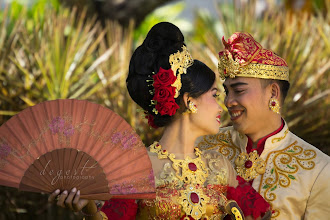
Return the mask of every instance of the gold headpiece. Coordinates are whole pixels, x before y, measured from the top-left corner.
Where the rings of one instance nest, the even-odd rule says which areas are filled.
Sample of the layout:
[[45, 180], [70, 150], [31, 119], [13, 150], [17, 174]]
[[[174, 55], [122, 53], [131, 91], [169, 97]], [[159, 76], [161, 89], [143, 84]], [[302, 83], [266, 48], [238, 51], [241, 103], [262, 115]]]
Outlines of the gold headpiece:
[[218, 69], [222, 80], [228, 77], [233, 78], [237, 76], [246, 77], [250, 77], [266, 79], [271, 79], [284, 80], [289, 81], [289, 69], [284, 59], [280, 57], [270, 50], [263, 48], [251, 35], [247, 33], [237, 32], [230, 37], [227, 43], [222, 37], [222, 41], [225, 47], [225, 50], [219, 53], [220, 61], [218, 65]]
[[229, 57], [223, 56], [221, 56], [220, 59], [218, 66], [219, 73], [222, 80], [226, 79], [227, 77], [234, 78], [237, 76], [244, 77], [249, 77], [267, 79], [271, 79], [284, 80], [289, 81], [289, 68], [286, 66], [277, 66], [262, 64], [257, 64], [251, 63], [247, 65], [243, 66], [241, 66], [239, 62], [233, 60], [231, 54], [227, 56]]
[[186, 74], [187, 68], [193, 65], [194, 60], [193, 59], [189, 52], [187, 50], [185, 46], [182, 46], [182, 52], [178, 51], [177, 53], [171, 54], [169, 58], [169, 62], [171, 66], [171, 68], [174, 74], [177, 78], [176, 80], [171, 86], [175, 87], [176, 89], [174, 98], [176, 98], [179, 96], [182, 85], [181, 80], [181, 74]]

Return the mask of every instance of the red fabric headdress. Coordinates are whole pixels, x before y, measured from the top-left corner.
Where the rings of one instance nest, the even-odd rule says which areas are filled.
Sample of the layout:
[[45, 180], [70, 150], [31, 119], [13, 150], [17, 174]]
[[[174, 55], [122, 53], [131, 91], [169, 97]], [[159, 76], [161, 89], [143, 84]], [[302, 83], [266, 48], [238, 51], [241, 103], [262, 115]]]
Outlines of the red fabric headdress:
[[222, 41], [225, 47], [224, 51], [219, 52], [220, 61], [218, 66], [220, 75], [222, 79], [229, 77], [233, 78], [237, 76], [248, 77], [253, 77], [257, 78], [270, 79], [289, 80], [289, 71], [288, 66], [285, 60], [280, 57], [270, 50], [264, 49], [249, 33], [236, 32], [229, 38], [227, 42], [222, 37]]

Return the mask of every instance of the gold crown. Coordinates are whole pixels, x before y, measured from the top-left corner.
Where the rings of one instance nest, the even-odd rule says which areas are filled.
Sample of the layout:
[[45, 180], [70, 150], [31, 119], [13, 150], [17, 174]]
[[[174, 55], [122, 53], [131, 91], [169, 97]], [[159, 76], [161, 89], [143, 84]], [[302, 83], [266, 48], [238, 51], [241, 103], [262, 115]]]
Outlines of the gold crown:
[[218, 64], [218, 68], [221, 80], [223, 80], [228, 77], [233, 78], [237, 76], [246, 77], [250, 77], [266, 79], [271, 79], [284, 80], [289, 81], [289, 68], [286, 66], [278, 66], [262, 64], [249, 63], [248, 65], [243, 66], [233, 59], [231, 54], [226, 55], [228, 56], [224, 55], [220, 56], [220, 61]]
[[177, 53], [171, 54], [169, 58], [169, 62], [171, 66], [171, 68], [174, 74], [177, 77], [176, 81], [170, 86], [176, 87], [176, 90], [174, 98], [176, 98], [179, 96], [182, 85], [181, 80], [181, 74], [186, 74], [187, 68], [193, 65], [194, 60], [188, 51], [185, 46], [182, 46], [182, 52], [178, 51]]

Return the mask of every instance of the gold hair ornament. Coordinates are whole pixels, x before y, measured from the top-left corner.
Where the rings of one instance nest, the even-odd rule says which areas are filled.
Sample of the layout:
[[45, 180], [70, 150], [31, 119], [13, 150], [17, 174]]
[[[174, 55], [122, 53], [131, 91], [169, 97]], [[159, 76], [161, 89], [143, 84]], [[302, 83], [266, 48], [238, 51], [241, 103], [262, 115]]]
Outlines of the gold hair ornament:
[[218, 64], [218, 68], [221, 80], [223, 80], [229, 77], [234, 79], [236, 76], [243, 77], [249, 77], [267, 79], [272, 79], [289, 81], [289, 68], [286, 66], [276, 66], [272, 65], [260, 64], [250, 63], [246, 65], [242, 65], [237, 61], [234, 60], [231, 54], [230, 54], [220, 56], [220, 61]]
[[171, 68], [174, 74], [177, 78], [175, 82], [171, 85], [174, 87], [176, 87], [176, 90], [174, 98], [176, 98], [179, 96], [182, 85], [181, 80], [181, 76], [182, 74], [186, 74], [188, 68], [193, 65], [194, 60], [188, 51], [185, 46], [182, 46], [182, 51], [180, 52], [179, 50], [177, 53], [171, 54], [169, 58], [169, 62], [171, 66]]

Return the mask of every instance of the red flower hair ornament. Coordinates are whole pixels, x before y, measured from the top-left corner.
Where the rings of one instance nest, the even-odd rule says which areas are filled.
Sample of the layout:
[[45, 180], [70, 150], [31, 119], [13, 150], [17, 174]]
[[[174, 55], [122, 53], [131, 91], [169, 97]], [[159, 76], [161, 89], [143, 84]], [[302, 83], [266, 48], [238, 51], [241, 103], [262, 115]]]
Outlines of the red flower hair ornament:
[[[152, 76], [153, 86], [154, 90], [149, 90], [153, 97], [150, 104], [155, 106], [152, 111], [155, 114], [166, 115], [173, 116], [176, 112], [179, 107], [175, 100], [179, 96], [182, 85], [181, 80], [181, 74], [186, 74], [188, 68], [193, 64], [193, 60], [191, 56], [187, 50], [185, 46], [182, 47], [182, 52], [178, 51], [178, 52], [170, 55], [169, 62], [172, 68], [167, 70], [160, 67], [157, 73]], [[154, 122], [154, 115], [147, 113], [148, 124], [153, 128], [157, 128]]]

